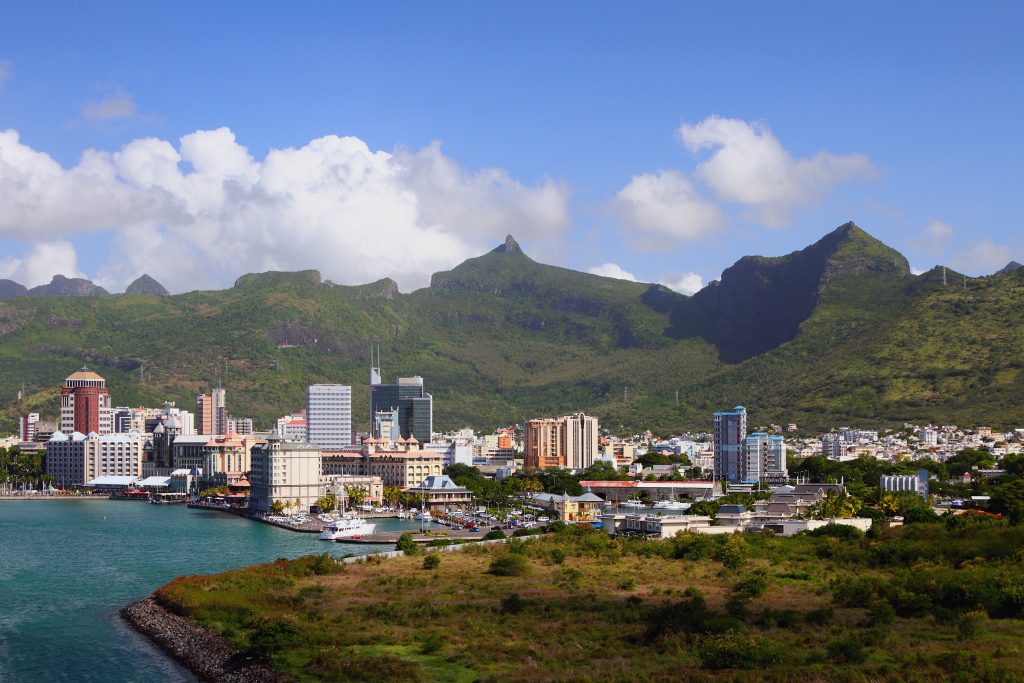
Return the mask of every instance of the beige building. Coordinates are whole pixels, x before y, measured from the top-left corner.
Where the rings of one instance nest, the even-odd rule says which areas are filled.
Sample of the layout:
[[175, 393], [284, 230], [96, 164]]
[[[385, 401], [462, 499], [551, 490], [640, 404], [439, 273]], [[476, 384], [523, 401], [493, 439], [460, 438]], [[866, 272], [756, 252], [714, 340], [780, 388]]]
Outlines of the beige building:
[[428, 476], [441, 476], [443, 468], [443, 455], [435, 451], [422, 449], [418, 441], [411, 437], [407, 440], [400, 438], [393, 442], [382, 439], [369, 438], [361, 450], [325, 451], [323, 459], [323, 472], [325, 476], [342, 475], [380, 477], [385, 487], [393, 486], [404, 489], [419, 486]]
[[127, 476], [142, 477], [142, 465], [145, 436], [139, 433], [98, 435], [94, 433], [87, 435], [75, 432], [68, 436], [57, 430], [46, 444], [46, 472], [54, 476], [56, 487], [82, 486], [99, 477], [106, 476]]
[[[250, 478], [251, 488], [250, 509], [259, 512], [269, 512], [274, 502], [280, 501], [295, 511], [309, 511], [324, 494], [326, 485], [322, 482], [322, 455], [319, 447], [307, 443], [287, 442], [276, 432], [265, 441], [255, 444], [251, 450], [251, 467]], [[300, 503], [295, 507], [296, 499]]]
[[597, 418], [578, 413], [555, 419], [540, 419], [530, 420], [526, 426], [526, 440], [524, 462], [526, 468], [562, 467], [572, 469], [584, 469], [590, 467], [598, 456], [598, 438], [599, 426]]

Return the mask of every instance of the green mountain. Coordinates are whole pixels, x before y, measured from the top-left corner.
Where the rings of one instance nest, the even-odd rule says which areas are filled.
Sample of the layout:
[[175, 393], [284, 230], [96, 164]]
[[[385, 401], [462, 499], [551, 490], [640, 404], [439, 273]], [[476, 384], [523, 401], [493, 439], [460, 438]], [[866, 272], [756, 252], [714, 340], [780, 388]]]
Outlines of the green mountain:
[[131, 283], [125, 290], [125, 294], [132, 295], [142, 295], [165, 296], [169, 293], [160, 283], [147, 274], [143, 274]]
[[0, 302], [0, 405], [7, 405], [0, 428], [12, 428], [16, 407], [11, 402], [24, 384], [27, 397], [21, 407], [56, 415], [56, 390], [63, 376], [85, 362], [107, 377], [117, 405], [155, 404], [168, 399], [190, 407], [196, 394], [223, 381], [230, 413], [253, 416], [260, 426], [303, 403], [305, 385], [318, 381], [353, 384], [355, 416], [367, 415], [370, 345], [381, 344], [385, 377], [419, 373], [435, 397], [435, 428], [488, 427], [574, 410], [590, 411], [616, 432], [646, 427], [661, 433], [709, 426], [710, 411], [742, 401], [758, 423], [795, 422], [807, 427], [919, 420], [1024, 424], [1024, 312], [1024, 268], [972, 280], [940, 267], [918, 276], [911, 275], [905, 258], [850, 222], [801, 251], [779, 257], [745, 257], [724, 272], [721, 279], [689, 298], [659, 286], [612, 279], [542, 264], [530, 259], [510, 236], [499, 248], [432, 277], [431, 286], [403, 295], [389, 278], [362, 286], [335, 286], [313, 271], [244, 275], [231, 289], [166, 296], [130, 294], [87, 298], [19, 296]]

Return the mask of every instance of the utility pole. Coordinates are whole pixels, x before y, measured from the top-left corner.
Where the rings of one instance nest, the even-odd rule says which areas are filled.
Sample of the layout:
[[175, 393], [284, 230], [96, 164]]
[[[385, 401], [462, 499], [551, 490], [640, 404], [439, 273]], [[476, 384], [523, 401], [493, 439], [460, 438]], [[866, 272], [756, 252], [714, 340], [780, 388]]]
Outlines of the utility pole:
[[943, 278], [942, 282], [944, 287], [947, 285], [947, 270], [945, 266], [943, 266]]

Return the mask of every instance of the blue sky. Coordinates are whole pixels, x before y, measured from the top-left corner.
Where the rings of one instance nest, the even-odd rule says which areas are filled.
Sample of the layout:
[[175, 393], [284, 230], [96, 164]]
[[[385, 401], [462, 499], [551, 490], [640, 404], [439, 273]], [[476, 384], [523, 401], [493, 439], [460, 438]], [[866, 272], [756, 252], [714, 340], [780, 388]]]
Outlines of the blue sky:
[[306, 4], [104, 3], [89, 5], [35, 2], [6, 5], [0, 32], [0, 154], [0, 275], [38, 284], [57, 271], [91, 276], [115, 291], [146, 271], [175, 291], [228, 285], [244, 271], [314, 267], [341, 284], [394, 276], [405, 291], [425, 284], [430, 272], [448, 268], [513, 234], [539, 260], [693, 290], [745, 254], [777, 255], [801, 248], [850, 219], [906, 254], [916, 269], [944, 263], [977, 276], [1024, 257], [1019, 207], [1024, 109], [1020, 4], [990, 3], [972, 11], [964, 3], [512, 3]]

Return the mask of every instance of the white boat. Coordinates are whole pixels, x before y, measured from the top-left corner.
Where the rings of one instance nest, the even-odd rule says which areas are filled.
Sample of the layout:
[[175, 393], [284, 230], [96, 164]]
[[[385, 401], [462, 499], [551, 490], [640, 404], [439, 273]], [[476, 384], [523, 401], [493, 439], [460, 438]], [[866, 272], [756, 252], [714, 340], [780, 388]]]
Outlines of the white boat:
[[359, 536], [373, 533], [376, 524], [368, 523], [363, 519], [356, 517], [343, 517], [326, 525], [319, 537], [320, 540], [337, 540]]
[[424, 511], [416, 515], [415, 519], [419, 521], [423, 521], [432, 522], [434, 517], [428, 512]]
[[690, 504], [672, 500], [666, 500], [664, 501], [659, 501], [653, 505], [653, 510], [678, 511], [684, 511], [690, 509]]
[[628, 500], [621, 503], [619, 507], [638, 508], [644, 507], [643, 503], [637, 500]]

